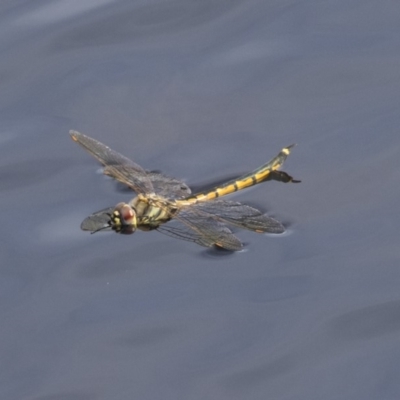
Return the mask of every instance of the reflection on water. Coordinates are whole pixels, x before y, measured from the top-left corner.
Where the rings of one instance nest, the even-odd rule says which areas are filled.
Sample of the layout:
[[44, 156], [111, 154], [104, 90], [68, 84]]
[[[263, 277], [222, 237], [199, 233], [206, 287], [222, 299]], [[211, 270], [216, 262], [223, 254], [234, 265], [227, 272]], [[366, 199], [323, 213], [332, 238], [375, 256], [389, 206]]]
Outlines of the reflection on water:
[[369, 339], [387, 334], [396, 333], [400, 330], [400, 301], [393, 301], [382, 304], [377, 304], [358, 310], [354, 310], [337, 318], [334, 322], [331, 332], [335, 340], [345, 341], [356, 340]]
[[94, 0], [82, 2], [78, 0], [58, 0], [47, 4], [38, 4], [35, 8], [30, 10], [26, 13], [21, 15], [17, 20], [17, 24], [27, 24], [35, 26], [43, 26], [43, 24], [53, 24], [73, 17], [77, 17], [89, 11], [93, 12], [97, 8], [112, 3], [112, 0]]
[[[105, 1], [2, 2], [0, 6], [0, 119], [0, 199], [2, 211], [2, 239], [0, 243], [1, 398], [10, 399], [216, 399], [396, 399], [400, 397], [398, 343], [399, 317], [398, 218], [400, 125], [398, 109], [400, 88], [398, 3], [393, 2], [378, 7], [373, 1], [315, 3], [306, 2], [178, 1]], [[255, 168], [291, 142], [300, 144], [284, 167], [303, 182], [293, 186], [271, 181], [233, 196], [234, 200], [257, 205], [281, 221], [290, 221], [290, 234], [277, 237], [240, 232], [240, 236], [247, 245], [244, 252], [227, 256], [151, 232], [125, 237], [111, 234], [87, 235], [78, 226], [91, 211], [129, 200], [133, 196], [97, 172], [98, 166], [76, 148], [68, 136], [69, 129], [76, 129], [99, 139], [147, 168], [161, 170], [196, 187]]]
[[20, 161], [13, 164], [8, 164], [6, 168], [0, 170], [1, 191], [3, 191], [23, 189], [30, 186], [34, 186], [45, 180], [58, 175], [63, 170], [68, 166], [68, 160], [46, 159], [42, 159], [40, 160]]

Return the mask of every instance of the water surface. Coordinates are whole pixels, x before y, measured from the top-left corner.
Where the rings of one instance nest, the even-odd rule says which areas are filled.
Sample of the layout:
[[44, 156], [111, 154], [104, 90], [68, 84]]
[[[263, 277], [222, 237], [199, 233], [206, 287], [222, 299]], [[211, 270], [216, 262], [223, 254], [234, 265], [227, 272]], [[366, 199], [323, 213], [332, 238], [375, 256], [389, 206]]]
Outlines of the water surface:
[[[0, 283], [1, 397], [9, 400], [196, 399], [339, 399], [400, 399], [400, 319], [398, 225], [400, 127], [400, 49], [399, 6], [396, 2], [352, 1], [309, 2], [289, 1], [71, 1], [3, 1], [0, 7], [0, 201], [2, 210]], [[232, 255], [220, 254], [152, 232], [125, 237], [111, 234], [88, 235], [78, 229], [82, 219], [94, 211], [129, 199], [131, 195], [100, 173], [98, 164], [69, 139], [68, 129], [80, 130], [130, 157], [148, 169], [158, 169], [196, 186], [254, 169], [291, 143], [297, 143], [284, 168], [303, 183], [295, 185], [270, 182], [234, 196], [235, 200], [257, 204], [287, 225], [289, 233], [276, 237], [239, 231], [247, 251]]]

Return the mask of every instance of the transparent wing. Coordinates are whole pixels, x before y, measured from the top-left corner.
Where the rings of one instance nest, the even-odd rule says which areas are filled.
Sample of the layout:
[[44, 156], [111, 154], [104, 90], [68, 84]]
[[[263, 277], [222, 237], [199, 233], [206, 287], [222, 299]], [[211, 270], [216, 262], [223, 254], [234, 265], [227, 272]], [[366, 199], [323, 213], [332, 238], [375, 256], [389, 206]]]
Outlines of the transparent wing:
[[155, 193], [161, 196], [171, 199], [183, 199], [191, 194], [191, 189], [182, 181], [175, 178], [170, 177], [161, 173], [152, 171], [147, 171], [147, 176], [151, 181], [154, 188]]
[[193, 242], [200, 245], [205, 247], [209, 247], [214, 244], [206, 238], [200, 233], [192, 229], [178, 220], [174, 219], [165, 224], [158, 226], [157, 231], [159, 232], [177, 239]]
[[249, 230], [258, 232], [279, 233], [283, 233], [285, 230], [284, 226], [278, 221], [265, 215], [260, 211], [254, 208], [239, 202], [220, 200], [212, 200], [214, 201], [199, 202], [187, 208], [189, 210], [194, 213], [197, 212], [204, 213], [208, 215], [212, 215], [220, 221]]
[[111, 177], [128, 186], [137, 193], [145, 194], [154, 193], [154, 189], [151, 182], [146, 175], [138, 174], [136, 168], [130, 165], [124, 164], [126, 165], [113, 165], [105, 167], [103, 173]]
[[174, 215], [174, 219], [164, 225], [161, 225], [156, 229], [161, 232], [179, 239], [191, 241], [203, 246], [208, 247], [215, 245], [231, 251], [237, 251], [243, 248], [241, 241], [232, 233], [230, 229], [221, 222], [217, 220], [212, 216], [204, 213], [198, 213], [194, 212], [189, 209], [183, 209]]
[[79, 144], [102, 164], [105, 166], [104, 173], [109, 176], [125, 184], [138, 193], [156, 193], [164, 197], [175, 199], [179, 199], [184, 198], [191, 194], [191, 190], [185, 183], [181, 181], [158, 172], [147, 171], [133, 161], [117, 152], [100, 142], [76, 131], [70, 131], [71, 138]]
[[130, 186], [135, 192], [144, 194], [155, 192], [151, 182], [148, 178], [145, 170], [133, 161], [122, 155], [100, 142], [76, 131], [70, 131], [71, 138], [80, 145], [101, 163], [106, 167], [104, 171], [106, 174]]
[[[188, 196], [191, 192], [190, 188], [183, 182], [177, 179], [169, 177], [163, 174], [154, 172], [146, 172], [146, 176], [137, 174], [134, 168], [126, 164], [124, 165], [118, 165], [108, 166], [104, 168], [104, 174], [110, 176], [129, 187], [135, 191], [139, 184], [141, 185], [143, 190], [147, 191], [144, 193], [155, 193], [163, 197], [170, 199], [183, 199]], [[151, 181], [151, 188], [147, 183]]]
[[111, 215], [115, 207], [110, 207], [96, 212], [85, 218], [81, 224], [81, 229], [85, 231], [90, 231], [93, 233], [100, 230], [105, 230], [110, 229], [110, 221]]

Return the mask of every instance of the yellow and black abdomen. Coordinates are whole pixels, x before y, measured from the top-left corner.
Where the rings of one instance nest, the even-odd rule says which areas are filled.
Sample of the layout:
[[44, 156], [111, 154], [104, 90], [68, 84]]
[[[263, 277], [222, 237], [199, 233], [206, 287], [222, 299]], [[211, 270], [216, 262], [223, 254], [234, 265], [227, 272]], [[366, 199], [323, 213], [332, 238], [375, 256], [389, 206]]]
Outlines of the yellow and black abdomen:
[[240, 177], [227, 182], [206, 192], [198, 193], [187, 198], [181, 201], [177, 201], [178, 203], [187, 204], [203, 201], [211, 200], [216, 198], [221, 197], [257, 184], [270, 179], [278, 180], [284, 182], [300, 182], [295, 180], [289, 175], [284, 172], [275, 172], [283, 163], [289, 154], [294, 145], [291, 145], [282, 149], [279, 154], [267, 163], [251, 172]]

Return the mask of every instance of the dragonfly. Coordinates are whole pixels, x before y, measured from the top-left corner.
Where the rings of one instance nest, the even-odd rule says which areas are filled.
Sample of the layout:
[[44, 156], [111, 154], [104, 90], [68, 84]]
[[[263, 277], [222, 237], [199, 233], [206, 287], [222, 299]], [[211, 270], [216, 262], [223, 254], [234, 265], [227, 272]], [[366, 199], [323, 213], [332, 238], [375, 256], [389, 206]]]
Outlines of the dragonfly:
[[251, 206], [234, 201], [223, 200], [222, 197], [268, 180], [274, 180], [286, 183], [300, 183], [285, 172], [278, 170], [290, 153], [294, 145], [283, 148], [278, 155], [265, 164], [249, 173], [228, 181], [211, 189], [193, 194], [185, 182], [168, 176], [162, 173], [146, 170], [131, 160], [98, 141], [72, 129], [69, 136], [104, 166], [103, 173], [126, 185], [137, 194], [129, 203], [121, 202], [113, 207], [109, 207], [93, 213], [82, 221], [81, 229], [93, 233], [109, 230], [122, 234], [132, 234], [137, 230], [148, 231], [155, 230], [175, 238], [193, 242], [204, 247], [215, 247], [237, 252], [243, 248], [243, 243], [231, 230], [236, 227], [260, 233], [281, 234], [286, 230], [282, 223]]

